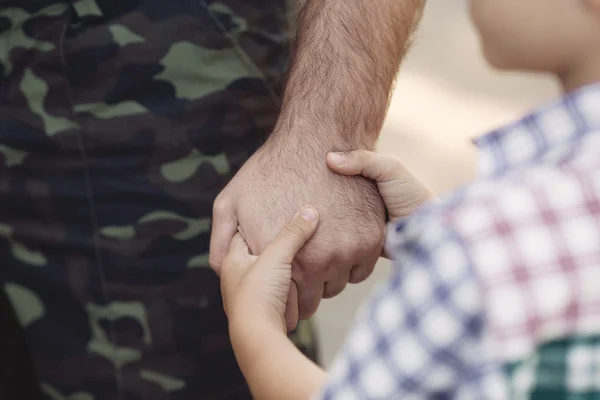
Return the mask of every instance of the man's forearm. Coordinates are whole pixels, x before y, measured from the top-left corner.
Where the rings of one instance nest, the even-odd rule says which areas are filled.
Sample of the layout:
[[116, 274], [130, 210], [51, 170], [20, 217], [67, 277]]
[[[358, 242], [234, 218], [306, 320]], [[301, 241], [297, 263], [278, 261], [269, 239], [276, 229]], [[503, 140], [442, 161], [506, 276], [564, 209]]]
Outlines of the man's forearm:
[[391, 89], [401, 60], [405, 53], [412, 32], [425, 0], [305, 0], [299, 15], [294, 55], [290, 67], [281, 114], [272, 138], [293, 135], [313, 135], [321, 142], [338, 148], [342, 146], [349, 148], [372, 147], [378, 136], [388, 107]]

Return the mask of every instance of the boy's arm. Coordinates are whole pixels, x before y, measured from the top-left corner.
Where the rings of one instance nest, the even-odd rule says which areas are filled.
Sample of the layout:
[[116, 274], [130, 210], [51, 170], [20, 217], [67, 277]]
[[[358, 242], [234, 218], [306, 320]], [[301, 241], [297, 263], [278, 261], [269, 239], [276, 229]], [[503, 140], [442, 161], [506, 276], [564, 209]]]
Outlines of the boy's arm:
[[233, 322], [230, 327], [230, 334], [233, 347], [240, 367], [249, 385], [254, 398], [258, 400], [282, 400], [307, 400], [313, 397], [325, 383], [327, 376], [323, 370], [307, 358], [296, 348], [283, 331], [267, 321], [262, 322], [255, 319], [249, 321]]

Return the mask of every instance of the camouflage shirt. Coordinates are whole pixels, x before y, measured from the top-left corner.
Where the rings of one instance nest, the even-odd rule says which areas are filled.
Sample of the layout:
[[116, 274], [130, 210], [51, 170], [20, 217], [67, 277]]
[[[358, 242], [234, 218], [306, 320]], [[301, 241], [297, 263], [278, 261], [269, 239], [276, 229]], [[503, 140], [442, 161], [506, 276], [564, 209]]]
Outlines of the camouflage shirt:
[[[288, 60], [291, 34], [287, 0], [90, 0], [68, 1], [0, 0], [0, 281], [26, 333], [44, 398], [55, 400], [212, 399], [250, 398], [230, 347], [217, 278], [207, 265], [213, 199], [273, 128], [278, 114], [280, 82]], [[310, 327], [303, 324], [292, 338], [310, 355], [315, 357]]]

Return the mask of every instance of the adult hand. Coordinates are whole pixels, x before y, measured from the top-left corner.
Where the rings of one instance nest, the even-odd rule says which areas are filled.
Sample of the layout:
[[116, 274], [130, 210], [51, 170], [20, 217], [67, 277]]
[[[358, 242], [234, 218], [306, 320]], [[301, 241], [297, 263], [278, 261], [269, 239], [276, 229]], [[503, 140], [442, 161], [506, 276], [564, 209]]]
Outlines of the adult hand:
[[210, 255], [210, 265], [218, 273], [231, 241], [238, 230], [245, 240], [252, 254], [258, 255], [297, 210], [305, 204], [312, 204], [319, 212], [321, 221], [315, 234], [293, 261], [292, 282], [289, 293], [286, 320], [289, 330], [296, 326], [298, 318], [305, 319], [313, 315], [323, 297], [328, 298], [339, 294], [348, 282], [355, 283], [361, 282], [369, 276], [382, 250], [385, 226], [385, 209], [374, 183], [362, 177], [348, 177], [335, 174], [328, 169], [326, 162], [326, 149], [322, 146], [308, 144], [308, 140], [300, 143], [297, 136], [282, 136], [270, 141], [251, 157], [215, 201], [214, 208]]

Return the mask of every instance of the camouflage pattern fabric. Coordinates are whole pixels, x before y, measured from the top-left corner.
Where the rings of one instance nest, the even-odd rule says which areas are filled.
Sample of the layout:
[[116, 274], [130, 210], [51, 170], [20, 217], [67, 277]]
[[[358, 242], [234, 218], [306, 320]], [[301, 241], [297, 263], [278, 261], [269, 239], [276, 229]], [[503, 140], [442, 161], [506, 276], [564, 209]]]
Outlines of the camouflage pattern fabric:
[[[13, 0], [0, 0], [0, 282], [26, 332], [44, 399], [54, 400], [215, 399], [245, 399], [250, 397], [230, 347], [217, 278], [207, 265], [213, 199], [273, 128], [279, 108], [279, 85], [288, 60], [290, 43], [287, 0]], [[311, 326], [302, 324], [292, 339], [311, 357], [316, 356]]]
[[25, 339], [24, 333], [21, 328], [4, 292], [0, 290], [0, 399], [4, 400], [23, 399], [32, 400], [40, 398], [39, 390], [36, 379], [34, 368]]

